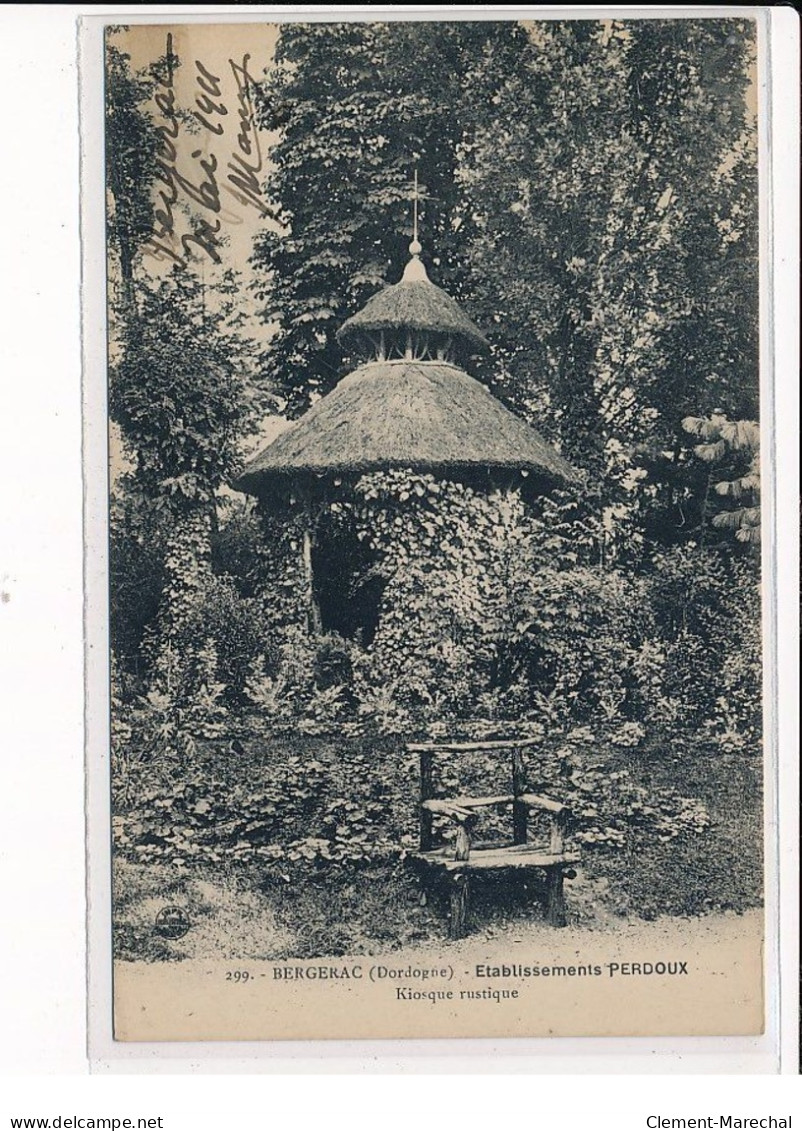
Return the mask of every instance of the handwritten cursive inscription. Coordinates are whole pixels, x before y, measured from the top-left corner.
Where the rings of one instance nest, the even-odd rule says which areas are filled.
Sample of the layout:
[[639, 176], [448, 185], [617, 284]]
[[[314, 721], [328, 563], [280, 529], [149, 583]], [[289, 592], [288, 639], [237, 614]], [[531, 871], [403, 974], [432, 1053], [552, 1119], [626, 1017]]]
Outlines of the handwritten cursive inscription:
[[258, 175], [262, 171], [263, 161], [254, 116], [250, 90], [254, 81], [247, 68], [251, 55], [245, 54], [241, 64], [228, 60], [237, 86], [239, 125], [237, 136], [237, 148], [227, 166], [228, 172], [226, 191], [243, 204], [253, 206], [264, 216], [268, 211], [262, 199]]
[[[211, 132], [219, 136], [225, 131], [222, 124], [209, 122], [206, 116], [211, 113], [215, 113], [221, 116], [226, 116], [228, 111], [221, 99], [220, 79], [209, 71], [200, 61], [196, 60], [195, 65], [198, 72], [197, 81], [201, 91], [196, 99], [196, 108], [194, 115], [201, 124]], [[218, 101], [212, 101], [213, 97]]]
[[[165, 69], [157, 78], [153, 99], [158, 112], [156, 171], [156, 195], [153, 230], [144, 247], [145, 255], [184, 266], [199, 253], [220, 264], [223, 220], [233, 224], [243, 223], [242, 216], [223, 210], [220, 197], [223, 190], [240, 204], [266, 215], [268, 210], [262, 198], [259, 175], [264, 167], [256, 124], [252, 96], [254, 80], [248, 69], [250, 55], [228, 61], [236, 98], [235, 115], [227, 132], [236, 144], [224, 155], [225, 175], [221, 180], [219, 156], [207, 143], [225, 137], [229, 107], [226, 102], [223, 79], [200, 60], [195, 60], [195, 98], [191, 116], [202, 128], [207, 144], [195, 146], [190, 152], [191, 166], [180, 160], [180, 134], [183, 115], [177, 105], [174, 78], [175, 57], [172, 51], [172, 35], [168, 33]], [[190, 210], [189, 231], [179, 232], [181, 214]]]

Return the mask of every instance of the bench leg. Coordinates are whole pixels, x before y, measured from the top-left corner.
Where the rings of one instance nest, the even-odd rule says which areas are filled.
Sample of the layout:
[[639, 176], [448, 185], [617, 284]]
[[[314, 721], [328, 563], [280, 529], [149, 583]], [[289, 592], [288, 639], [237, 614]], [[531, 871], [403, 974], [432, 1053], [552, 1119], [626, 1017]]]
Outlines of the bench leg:
[[469, 906], [470, 886], [468, 873], [459, 872], [454, 875], [451, 881], [449, 934], [451, 939], [458, 939], [464, 937], [467, 932], [467, 922]]
[[566, 927], [566, 917], [564, 887], [564, 879], [562, 867], [551, 867], [547, 870], [546, 885], [546, 919], [553, 927]]

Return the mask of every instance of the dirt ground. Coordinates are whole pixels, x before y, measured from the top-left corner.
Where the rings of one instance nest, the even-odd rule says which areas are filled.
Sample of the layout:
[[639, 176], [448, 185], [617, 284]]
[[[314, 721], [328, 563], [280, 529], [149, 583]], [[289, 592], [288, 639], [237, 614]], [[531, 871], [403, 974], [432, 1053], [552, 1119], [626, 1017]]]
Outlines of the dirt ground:
[[[622, 961], [634, 954], [678, 952], [701, 946], [706, 950], [725, 949], [741, 938], [760, 936], [763, 920], [763, 912], [755, 909], [740, 915], [728, 912], [684, 919], [666, 917], [653, 921], [616, 919], [603, 925], [573, 925], [557, 930], [544, 922], [531, 919], [514, 921], [502, 929], [484, 930], [447, 944], [449, 952], [456, 961], [473, 964], [493, 958], [497, 961], [500, 948], [515, 961], [526, 962], [525, 955], [543, 955], [556, 951], [564, 959], [571, 955], [577, 960], [590, 961], [593, 954], [604, 952], [608, 960], [616, 956]], [[435, 953], [442, 955], [444, 943], [438, 940], [394, 951], [390, 957], [394, 966], [425, 963]]]

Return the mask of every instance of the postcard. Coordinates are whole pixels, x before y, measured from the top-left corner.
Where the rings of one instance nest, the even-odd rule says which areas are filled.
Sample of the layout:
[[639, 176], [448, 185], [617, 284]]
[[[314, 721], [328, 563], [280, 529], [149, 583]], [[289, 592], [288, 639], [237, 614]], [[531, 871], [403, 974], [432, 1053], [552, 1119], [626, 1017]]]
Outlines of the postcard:
[[761, 382], [758, 22], [744, 15], [645, 19], [314, 19], [108, 24], [103, 39], [105, 146], [106, 348], [98, 381], [107, 395], [108, 463], [108, 831], [111, 843], [114, 1038], [121, 1042], [370, 1038], [756, 1035], [764, 1031], [766, 737], [762, 614], [766, 527], [761, 521]]

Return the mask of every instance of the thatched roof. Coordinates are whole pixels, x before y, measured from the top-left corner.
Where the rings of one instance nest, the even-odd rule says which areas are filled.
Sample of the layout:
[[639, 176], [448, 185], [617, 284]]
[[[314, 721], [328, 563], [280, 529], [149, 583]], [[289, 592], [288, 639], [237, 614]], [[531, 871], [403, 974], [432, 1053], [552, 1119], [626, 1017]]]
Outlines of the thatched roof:
[[464, 469], [513, 469], [533, 472], [554, 481], [575, 479], [574, 470], [536, 431], [496, 400], [485, 386], [454, 365], [442, 362], [401, 360], [366, 363], [342, 379], [334, 389], [261, 451], [246, 467], [235, 486], [257, 496], [280, 481], [306, 473], [345, 475], [400, 466], [447, 473]]
[[357, 334], [390, 329], [408, 328], [417, 331], [428, 331], [449, 334], [463, 339], [474, 349], [487, 349], [487, 339], [463, 312], [453, 298], [426, 278], [423, 272], [420, 276], [406, 277], [400, 282], [386, 287], [371, 298], [363, 308], [344, 323], [337, 333], [338, 340], [345, 344]]

